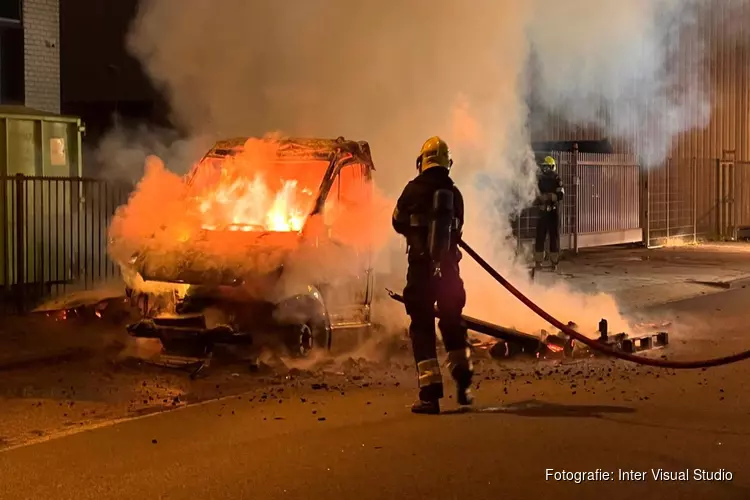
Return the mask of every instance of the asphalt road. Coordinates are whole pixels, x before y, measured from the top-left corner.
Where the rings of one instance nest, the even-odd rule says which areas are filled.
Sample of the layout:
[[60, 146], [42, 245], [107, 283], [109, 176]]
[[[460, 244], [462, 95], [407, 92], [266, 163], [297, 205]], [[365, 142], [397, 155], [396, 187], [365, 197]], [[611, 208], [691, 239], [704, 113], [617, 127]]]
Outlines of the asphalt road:
[[[499, 368], [496, 373], [485, 368], [479, 379], [477, 410], [466, 413], [452, 412], [448, 399], [445, 414], [440, 416], [412, 416], [408, 411], [413, 388], [393, 384], [338, 392], [305, 388], [277, 393], [262, 399], [245, 395], [100, 428], [0, 453], [0, 499], [217, 498], [328, 498], [386, 499], [401, 498], [569, 498], [648, 499], [677, 498], [750, 499], [750, 473], [745, 466], [750, 449], [750, 399], [745, 389], [750, 363], [703, 371], [675, 372], [641, 369], [619, 363], [586, 361], [562, 365], [544, 364], [534, 368]], [[750, 318], [750, 289], [741, 289], [671, 304], [674, 316], [695, 326], [684, 344], [678, 340], [673, 348], [678, 355], [715, 354], [750, 344], [745, 326]], [[546, 471], [609, 472], [615, 479], [576, 482], [546, 480]], [[695, 469], [730, 472], [732, 480], [699, 481], [692, 479]], [[689, 481], [659, 481], [651, 474], [658, 469], [671, 472], [689, 471]], [[646, 471], [645, 479], [628, 481], [618, 479], [618, 470]]]

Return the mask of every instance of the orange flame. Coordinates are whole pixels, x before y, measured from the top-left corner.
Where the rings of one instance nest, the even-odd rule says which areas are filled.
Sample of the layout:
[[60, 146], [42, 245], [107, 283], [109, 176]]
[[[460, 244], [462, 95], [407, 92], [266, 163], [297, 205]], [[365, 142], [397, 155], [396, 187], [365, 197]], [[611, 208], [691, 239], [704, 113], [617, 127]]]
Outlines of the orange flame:
[[256, 146], [248, 149], [249, 144], [245, 144], [246, 150], [237, 155], [222, 158], [210, 157], [195, 166], [190, 177], [195, 201], [202, 220], [202, 228], [210, 230], [296, 232], [301, 230], [314, 203], [314, 198], [327, 166], [326, 161], [286, 161], [277, 159], [274, 151], [263, 150]]
[[200, 212], [204, 217], [203, 229], [215, 229], [222, 226], [231, 231], [248, 231], [263, 230], [284, 232], [289, 231], [300, 231], [305, 221], [313, 193], [308, 189], [297, 190], [298, 180], [282, 180], [282, 186], [278, 192], [273, 193], [261, 175], [252, 178], [241, 178], [218, 185], [216, 189], [198, 198]]

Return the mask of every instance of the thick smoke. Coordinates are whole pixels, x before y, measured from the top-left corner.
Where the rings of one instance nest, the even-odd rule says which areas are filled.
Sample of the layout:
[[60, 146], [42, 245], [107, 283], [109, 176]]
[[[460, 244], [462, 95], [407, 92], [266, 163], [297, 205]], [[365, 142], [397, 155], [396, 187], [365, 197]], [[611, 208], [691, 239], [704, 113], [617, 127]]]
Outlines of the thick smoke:
[[[673, 49], [660, 45], [664, 36], [683, 22], [690, 2], [641, 0], [624, 2], [595, 0], [475, 1], [408, 1], [394, 2], [319, 0], [291, 3], [254, 0], [143, 0], [127, 42], [133, 54], [141, 61], [153, 81], [169, 97], [175, 125], [204, 140], [235, 136], [261, 136], [276, 129], [290, 136], [345, 137], [369, 141], [373, 149], [377, 183], [392, 199], [414, 173], [414, 162], [419, 146], [428, 136], [441, 135], [452, 145], [456, 164], [453, 175], [465, 193], [469, 218], [466, 238], [554, 313], [593, 326], [603, 315], [616, 325], [617, 309], [611, 297], [581, 297], [561, 285], [543, 289], [530, 283], [515, 263], [514, 245], [508, 245], [508, 216], [529, 203], [535, 194], [534, 169], [529, 148], [529, 81], [535, 86], [534, 98], [552, 111], [562, 113], [575, 122], [593, 122], [625, 140], [635, 139], [624, 124], [650, 116], [658, 99], [667, 120], [641, 151], [652, 162], [664, 155], [672, 136], [682, 131], [688, 111], [703, 124], [704, 102], [688, 92], [666, 98], [672, 83], [663, 65]], [[492, 283], [473, 264], [464, 264], [471, 309], [484, 318], [491, 310], [496, 321], [529, 329], [545, 325], [510, 299]], [[169, 168], [175, 159], [168, 153], [164, 159]], [[387, 216], [376, 219], [388, 228]]]
[[704, 49], [700, 39], [685, 40], [698, 21], [699, 0], [579, 0], [564, 2], [536, 0], [535, 21], [531, 28], [530, 38], [533, 50], [533, 68], [535, 79], [535, 101], [547, 110], [575, 124], [598, 127], [603, 134], [630, 145], [639, 155], [646, 166], [657, 166], [669, 155], [673, 139], [683, 132], [707, 126], [710, 116], [708, 94], [699, 77], [702, 71]]
[[152, 155], [168, 159], [173, 173], [185, 174], [213, 143], [212, 137], [202, 137], [194, 134], [188, 138], [182, 137], [180, 133], [173, 129], [155, 128], [142, 125], [134, 128], [122, 127], [109, 132], [100, 143], [94, 154], [93, 160], [99, 175], [109, 180], [126, 182], [134, 184], [142, 179], [146, 172], [148, 157]]

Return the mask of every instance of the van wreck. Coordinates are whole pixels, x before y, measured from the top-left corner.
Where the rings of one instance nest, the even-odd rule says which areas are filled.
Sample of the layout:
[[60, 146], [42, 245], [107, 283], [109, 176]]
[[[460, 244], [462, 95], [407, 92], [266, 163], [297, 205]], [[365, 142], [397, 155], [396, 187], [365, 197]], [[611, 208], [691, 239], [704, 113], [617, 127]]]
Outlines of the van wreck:
[[[307, 356], [313, 349], [330, 347], [334, 331], [370, 327], [373, 292], [369, 224], [362, 221], [371, 205], [373, 164], [368, 143], [342, 139], [266, 139], [238, 138], [216, 143], [182, 180], [176, 202], [180, 207], [180, 220], [162, 222], [137, 234], [127, 227], [128, 207], [114, 221], [110, 233], [110, 253], [121, 266], [131, 304], [138, 309], [140, 320], [127, 327], [132, 336], [159, 339], [166, 355], [174, 354], [187, 363], [209, 359], [215, 343], [252, 343], [256, 335], [276, 335], [294, 356]], [[140, 219], [160, 218], [160, 206], [154, 206], [152, 214], [139, 215]]]

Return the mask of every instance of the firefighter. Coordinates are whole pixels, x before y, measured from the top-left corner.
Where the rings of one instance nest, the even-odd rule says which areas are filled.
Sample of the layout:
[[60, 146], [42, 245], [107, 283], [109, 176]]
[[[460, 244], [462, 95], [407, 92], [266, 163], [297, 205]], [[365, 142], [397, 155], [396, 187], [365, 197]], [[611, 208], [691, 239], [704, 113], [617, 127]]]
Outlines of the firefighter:
[[[419, 399], [412, 407], [412, 413], [436, 414], [440, 412], [439, 401], [443, 396], [443, 383], [436, 351], [435, 304], [440, 312], [439, 327], [448, 356], [448, 368], [457, 385], [459, 405], [468, 405], [472, 403], [470, 388], [473, 370], [468, 347], [467, 331], [461, 318], [466, 302], [466, 294], [459, 270], [461, 255], [458, 246], [464, 220], [464, 207], [462, 194], [448, 175], [453, 163], [447, 143], [438, 137], [432, 137], [425, 142], [416, 161], [418, 175], [407, 184], [397, 203], [392, 220], [395, 231], [406, 237], [408, 260], [407, 277], [403, 295], [407, 313], [410, 317], [409, 332], [418, 373]], [[430, 252], [430, 221], [435, 221], [434, 201], [436, 191], [453, 193], [448, 224], [452, 227], [449, 240], [445, 242], [446, 253], [437, 263]]]
[[544, 259], [546, 237], [549, 235], [549, 256], [553, 270], [557, 269], [559, 258], [559, 203], [563, 200], [564, 192], [562, 181], [558, 174], [555, 160], [550, 156], [546, 156], [541, 163], [538, 178], [538, 188], [539, 194], [536, 200], [536, 204], [539, 210], [539, 214], [537, 222], [534, 259], [536, 269], [540, 268]]

